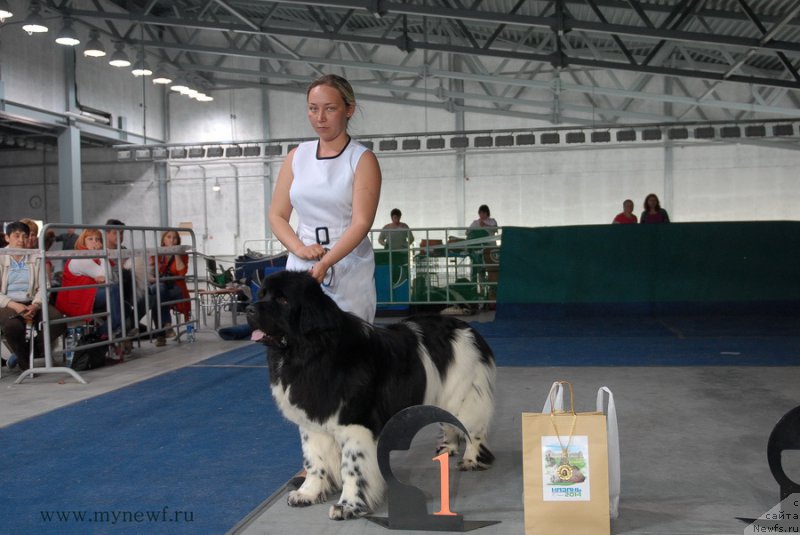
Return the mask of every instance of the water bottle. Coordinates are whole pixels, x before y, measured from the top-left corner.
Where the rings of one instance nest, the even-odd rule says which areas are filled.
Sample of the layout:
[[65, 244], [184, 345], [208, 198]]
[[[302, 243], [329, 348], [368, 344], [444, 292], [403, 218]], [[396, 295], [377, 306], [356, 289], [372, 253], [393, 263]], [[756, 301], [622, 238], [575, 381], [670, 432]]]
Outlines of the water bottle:
[[74, 356], [74, 350], [77, 345], [76, 333], [74, 328], [68, 328], [66, 333], [64, 358], [66, 367], [71, 367]]
[[187, 342], [191, 343], [195, 341], [195, 339], [194, 324], [191, 323], [186, 326], [186, 334]]

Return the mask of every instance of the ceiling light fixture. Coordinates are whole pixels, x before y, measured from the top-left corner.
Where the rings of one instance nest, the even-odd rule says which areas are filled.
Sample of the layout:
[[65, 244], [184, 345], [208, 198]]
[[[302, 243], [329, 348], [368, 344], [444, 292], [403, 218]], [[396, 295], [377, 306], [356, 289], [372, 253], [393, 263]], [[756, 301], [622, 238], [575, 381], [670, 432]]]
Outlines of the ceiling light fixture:
[[184, 91], [188, 90], [185, 79], [180, 77], [170, 86], [170, 90], [183, 94]]
[[102, 43], [99, 39], [99, 31], [95, 29], [91, 29], [89, 33], [89, 40], [84, 49], [84, 56], [89, 57], [102, 57], [106, 55], [106, 51]]
[[115, 67], [127, 67], [131, 65], [131, 63], [124, 51], [124, 43], [120, 42], [116, 42], [114, 45], [115, 47], [115, 51], [112, 55], [109, 61], [109, 64]]
[[48, 32], [48, 28], [45, 25], [44, 20], [40, 14], [40, 7], [38, 3], [32, 3], [28, 17], [25, 20], [22, 29], [30, 35], [37, 33], [43, 33]]
[[217, 192], [221, 191], [221, 187], [218, 181], [218, 179], [216, 179], [214, 184], [212, 187], [212, 191]]
[[164, 64], [159, 64], [156, 69], [152, 82], [155, 84], [159, 84], [164, 85], [169, 84], [173, 81], [171, 76], [163, 65]]
[[137, 77], [144, 76], [149, 76], [153, 74], [153, 71], [149, 67], [145, 59], [145, 55], [143, 51], [139, 51], [137, 54], [137, 60], [132, 70], [132, 74]]
[[9, 4], [7, 0], [0, 0], [0, 23], [4, 23], [6, 19], [13, 17], [13, 13], [10, 9]]
[[61, 29], [56, 37], [55, 42], [61, 45], [68, 46], [77, 46], [80, 42], [77, 33], [72, 26], [72, 20], [68, 18], [65, 18]]

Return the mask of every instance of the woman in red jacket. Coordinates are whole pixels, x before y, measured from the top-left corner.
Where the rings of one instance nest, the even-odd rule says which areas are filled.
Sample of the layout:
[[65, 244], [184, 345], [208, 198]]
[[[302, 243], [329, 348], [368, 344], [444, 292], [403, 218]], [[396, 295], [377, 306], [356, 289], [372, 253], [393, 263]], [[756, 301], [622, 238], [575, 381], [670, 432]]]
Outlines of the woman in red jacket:
[[[107, 301], [106, 289], [101, 287], [82, 288], [57, 292], [56, 307], [61, 311], [69, 316], [81, 316], [93, 313], [106, 311], [110, 304], [111, 327], [114, 332], [118, 332], [121, 328], [120, 295], [119, 284], [115, 283], [108, 288], [109, 301]], [[82, 286], [106, 283], [107, 272], [105, 259], [97, 258], [71, 258], [65, 263], [62, 279], [62, 287]], [[76, 241], [75, 250], [101, 250], [103, 246], [101, 231], [96, 229], [85, 229]]]
[[[159, 272], [161, 301], [165, 302], [183, 299], [189, 299], [188, 287], [184, 278], [188, 271], [188, 254], [172, 254], [158, 257], [158, 268]], [[185, 301], [174, 304], [162, 306], [161, 311], [162, 324], [165, 330], [164, 334], [156, 339], [156, 346], [164, 345], [166, 337], [174, 337], [175, 333], [171, 326], [171, 320], [170, 309], [173, 308], [183, 316], [183, 321], [189, 321], [191, 314], [191, 301]], [[165, 231], [161, 237], [161, 247], [171, 247], [181, 245], [181, 239], [178, 231]], [[173, 280], [172, 277], [180, 277]]]

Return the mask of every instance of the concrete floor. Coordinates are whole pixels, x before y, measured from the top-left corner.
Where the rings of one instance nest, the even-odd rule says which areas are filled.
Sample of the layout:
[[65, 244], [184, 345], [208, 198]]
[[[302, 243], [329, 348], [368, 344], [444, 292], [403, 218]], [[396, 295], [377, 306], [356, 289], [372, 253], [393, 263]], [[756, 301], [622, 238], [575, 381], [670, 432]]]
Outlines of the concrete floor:
[[[551, 383], [560, 378], [574, 383], [577, 409], [591, 410], [597, 387], [607, 385], [615, 394], [620, 426], [622, 465], [622, 494], [619, 518], [612, 523], [612, 533], [631, 535], [658, 534], [741, 534], [747, 525], [735, 517], [757, 517], [778, 503], [778, 487], [767, 468], [766, 447], [769, 434], [780, 417], [800, 403], [800, 367], [540, 367], [498, 369], [497, 407], [489, 442], [498, 460], [492, 470], [476, 473], [451, 472], [451, 509], [469, 520], [493, 520], [501, 522], [475, 533], [514, 534], [524, 533], [522, 491], [520, 413], [540, 411]], [[128, 362], [86, 373], [87, 385], [81, 385], [66, 376], [43, 375], [19, 385], [12, 384], [19, 373], [4, 370], [0, 385], [0, 427], [187, 366], [224, 351], [251, 343], [221, 341], [213, 330], [201, 329], [194, 344], [171, 342], [159, 349], [145, 341]], [[336, 523], [327, 518], [328, 503], [296, 510], [285, 505], [285, 488], [270, 496], [271, 489], [265, 489], [264, 503], [230, 532], [250, 534], [376, 534], [388, 531], [366, 519]], [[430, 465], [434, 450], [434, 428], [426, 428], [416, 438], [408, 454], [394, 453], [395, 473], [433, 496], [438, 495], [438, 479], [431, 479]], [[786, 472], [800, 482], [800, 455], [784, 455]], [[465, 320], [490, 321], [490, 314]], [[384, 507], [376, 516], [387, 515]]]

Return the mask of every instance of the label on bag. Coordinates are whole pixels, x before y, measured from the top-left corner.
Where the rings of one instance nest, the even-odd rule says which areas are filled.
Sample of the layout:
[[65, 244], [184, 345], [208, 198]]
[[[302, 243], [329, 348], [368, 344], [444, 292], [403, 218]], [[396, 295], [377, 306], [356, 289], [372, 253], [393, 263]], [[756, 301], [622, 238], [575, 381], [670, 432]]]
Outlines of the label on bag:
[[[541, 436], [542, 464], [542, 484], [544, 501], [590, 501], [590, 480], [589, 443], [588, 436], [565, 436]], [[567, 454], [565, 459], [563, 445], [567, 446]]]

